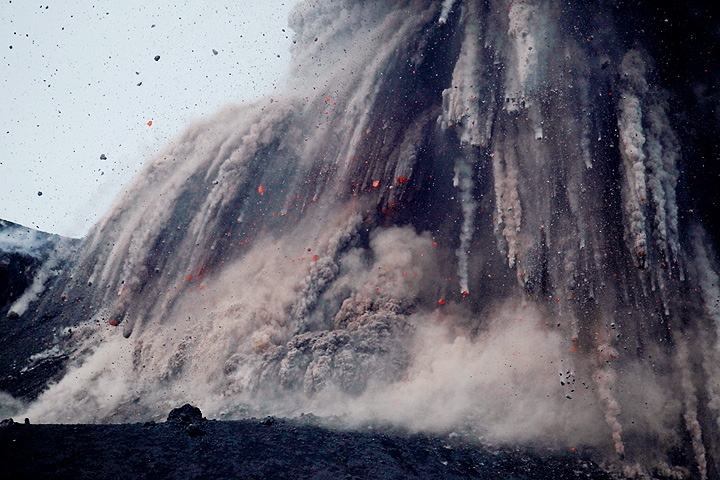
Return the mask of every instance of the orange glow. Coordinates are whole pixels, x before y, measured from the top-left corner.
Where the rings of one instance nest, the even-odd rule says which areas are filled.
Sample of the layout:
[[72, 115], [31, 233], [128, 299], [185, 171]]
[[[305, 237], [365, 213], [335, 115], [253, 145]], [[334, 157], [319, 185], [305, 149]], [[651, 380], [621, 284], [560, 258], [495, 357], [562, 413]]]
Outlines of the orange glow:
[[148, 121], [147, 124], [148, 126], [152, 126], [153, 122], [152, 120]]
[[261, 184], [259, 187], [258, 185], [258, 193], [261, 195], [265, 194], [264, 193], [264, 188]]
[[445, 303], [445, 302], [444, 298], [440, 298], [442, 299], [439, 299], [438, 303], [441, 305], [444, 305]]
[[380, 182], [377, 180], [375, 181], [373, 181], [372, 185], [375, 189], [376, 188], [378, 187]]

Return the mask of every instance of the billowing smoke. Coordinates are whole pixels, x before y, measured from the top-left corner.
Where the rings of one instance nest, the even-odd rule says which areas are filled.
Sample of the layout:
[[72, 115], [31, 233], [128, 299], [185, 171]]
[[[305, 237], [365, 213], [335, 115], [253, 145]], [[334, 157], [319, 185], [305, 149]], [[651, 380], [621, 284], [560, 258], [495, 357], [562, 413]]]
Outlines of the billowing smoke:
[[618, 41], [618, 23], [602, 4], [577, 6], [538, 1], [410, 0], [382, 2], [342, 1], [301, 2], [289, 19], [295, 34], [292, 74], [284, 95], [230, 108], [193, 125], [152, 161], [86, 239], [72, 271], [53, 281], [68, 301], [60, 305], [56, 294], [36, 304], [37, 315], [59, 310], [58, 324], [74, 327], [64, 377], [51, 385], [22, 413], [38, 422], [105, 422], [158, 418], [179, 402], [194, 402], [210, 417], [231, 418], [267, 413], [291, 415], [303, 412], [342, 416], [348, 423], [389, 422], [420, 430], [465, 429], [487, 442], [524, 442], [562, 447], [592, 446], [604, 460], [626, 473], [713, 476], [720, 456], [720, 359], [717, 266], [711, 243], [680, 199], [682, 144], [671, 94], [657, 79], [654, 63], [640, 41]]
[[10, 307], [8, 315], [12, 317], [22, 316], [27, 310], [30, 303], [36, 301], [43, 293], [49, 280], [62, 272], [62, 267], [65, 263], [75, 252], [75, 245], [68, 239], [65, 239], [53, 244], [48, 256], [35, 273], [32, 283], [14, 303]]

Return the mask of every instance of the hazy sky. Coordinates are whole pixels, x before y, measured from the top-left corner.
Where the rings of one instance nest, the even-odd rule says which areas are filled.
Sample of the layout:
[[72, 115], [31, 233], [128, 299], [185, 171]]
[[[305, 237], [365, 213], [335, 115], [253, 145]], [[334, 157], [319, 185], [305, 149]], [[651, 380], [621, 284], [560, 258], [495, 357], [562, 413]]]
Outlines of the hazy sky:
[[43, 4], [24, 0], [0, 0], [0, 35], [2, 39], [0, 136], [0, 218], [51, 232], [75, 237], [84, 235], [93, 223], [107, 210], [124, 185], [134, 176], [144, 162], [174, 138], [192, 119], [211, 114], [225, 103], [251, 100], [282, 89], [283, 77], [289, 64], [292, 33], [287, 27], [287, 16], [297, 0], [233, 1], [202, 2], [198, 1], [94, 0], [68, 0]]

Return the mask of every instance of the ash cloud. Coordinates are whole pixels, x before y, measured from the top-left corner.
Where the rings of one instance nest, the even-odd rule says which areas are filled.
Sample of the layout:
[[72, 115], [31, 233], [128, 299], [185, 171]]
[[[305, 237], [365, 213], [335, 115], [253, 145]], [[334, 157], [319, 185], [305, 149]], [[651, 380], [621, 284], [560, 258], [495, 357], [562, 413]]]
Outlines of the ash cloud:
[[[190, 401], [215, 418], [308, 412], [340, 416], [350, 423], [389, 422], [417, 430], [468, 430], [485, 442], [521, 442], [558, 447], [590, 447], [619, 473], [714, 476], [718, 457], [717, 259], [700, 228], [689, 228], [690, 209], [682, 201], [679, 163], [686, 155], [668, 92], [655, 82], [653, 62], [640, 46], [615, 41], [621, 21], [594, 4], [570, 8], [578, 23], [547, 2], [406, 1], [370, 3], [346, 0], [300, 3], [289, 19], [294, 31], [293, 72], [283, 95], [227, 109], [189, 128], [148, 165], [86, 240], [71, 272], [54, 280], [72, 302], [62, 308], [62, 319], [80, 325], [66, 374], [26, 409], [33, 421], [103, 422], [159, 418], [177, 403]], [[39, 314], [59, 308], [49, 297], [41, 302]], [[575, 26], [595, 25], [592, 37]]]

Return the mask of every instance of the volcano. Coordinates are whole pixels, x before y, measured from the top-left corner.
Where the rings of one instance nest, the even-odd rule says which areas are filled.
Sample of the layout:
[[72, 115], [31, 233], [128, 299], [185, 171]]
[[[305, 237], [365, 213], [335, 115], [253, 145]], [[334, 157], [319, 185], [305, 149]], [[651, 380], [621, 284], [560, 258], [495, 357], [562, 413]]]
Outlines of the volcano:
[[[233, 107], [192, 125], [151, 161], [83, 241], [70, 266], [46, 282], [46, 292], [15, 320], [52, 338], [52, 346], [29, 347], [13, 381], [4, 385], [19, 413], [41, 423], [113, 423], [156, 419], [188, 400], [212, 418], [235, 419], [267, 414], [293, 416], [303, 412], [338, 417], [352, 427], [377, 422], [423, 432], [464, 431], [485, 443], [541, 445], [558, 449], [591, 447], [601, 461], [623, 474], [710, 478], [720, 477], [720, 293], [717, 258], [718, 140], [720, 27], [717, 8], [702, 4], [464, 0], [324, 1], [299, 3], [289, 19], [295, 33], [291, 72], [283, 95]], [[61, 359], [51, 381], [28, 388], [21, 377], [48, 358]]]

